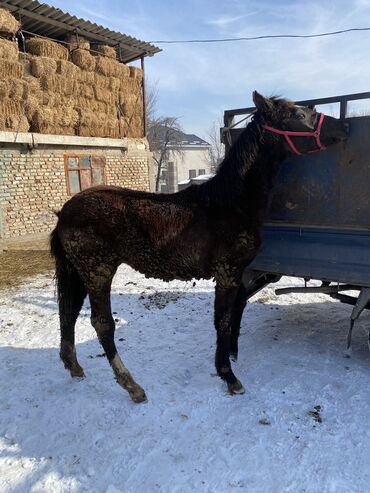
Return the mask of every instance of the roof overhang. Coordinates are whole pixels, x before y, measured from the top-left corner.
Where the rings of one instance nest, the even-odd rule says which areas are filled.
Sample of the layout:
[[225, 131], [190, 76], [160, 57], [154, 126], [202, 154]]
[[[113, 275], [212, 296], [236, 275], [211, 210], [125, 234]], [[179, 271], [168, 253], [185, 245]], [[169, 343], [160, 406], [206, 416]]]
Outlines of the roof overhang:
[[118, 32], [107, 29], [102, 26], [71, 15], [59, 9], [34, 0], [0, 0], [0, 7], [5, 8], [12, 12], [22, 23], [22, 28], [25, 32], [43, 36], [53, 39], [63, 41], [68, 33], [74, 33], [86, 38], [88, 41], [110, 45], [116, 48], [118, 58], [123, 62], [126, 63], [148, 56], [152, 56], [162, 50], [156, 46]]

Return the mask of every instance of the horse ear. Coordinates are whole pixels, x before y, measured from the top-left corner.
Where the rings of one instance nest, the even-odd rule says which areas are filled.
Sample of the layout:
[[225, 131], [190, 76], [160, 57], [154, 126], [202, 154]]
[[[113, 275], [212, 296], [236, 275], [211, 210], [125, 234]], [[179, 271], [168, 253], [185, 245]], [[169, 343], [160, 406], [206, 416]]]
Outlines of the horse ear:
[[272, 101], [268, 98], [263, 97], [261, 94], [256, 91], [253, 91], [253, 101], [257, 109], [258, 110], [262, 112], [267, 112], [272, 109]]

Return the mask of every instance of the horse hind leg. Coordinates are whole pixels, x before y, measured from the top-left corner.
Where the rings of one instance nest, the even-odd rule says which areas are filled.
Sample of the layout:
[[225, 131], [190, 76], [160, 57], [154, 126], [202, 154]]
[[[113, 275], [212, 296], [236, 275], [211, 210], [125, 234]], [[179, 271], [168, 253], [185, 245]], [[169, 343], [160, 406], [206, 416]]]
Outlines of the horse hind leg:
[[78, 362], [76, 354], [75, 343], [75, 324], [87, 293], [83, 285], [75, 287], [73, 295], [67, 295], [72, 297], [68, 300], [63, 300], [59, 305], [61, 337], [60, 356], [64, 364], [65, 368], [69, 370], [72, 377], [77, 377], [81, 378], [85, 377], [83, 369]]
[[61, 333], [60, 356], [64, 364], [65, 368], [69, 370], [72, 377], [85, 377], [84, 372], [77, 359], [75, 345], [75, 324], [87, 293], [84, 285], [78, 273], [71, 263], [68, 261], [63, 252], [60, 251], [56, 257], [56, 275], [58, 298], [60, 326]]
[[88, 289], [91, 307], [91, 322], [97, 333], [98, 338], [103, 348], [114, 373], [116, 380], [129, 394], [132, 400], [137, 403], [143, 402], [147, 400], [144, 390], [136, 383], [129, 371], [124, 365], [118, 353], [114, 340], [115, 325], [111, 310], [110, 291], [111, 279], [103, 285], [96, 286], [92, 286]]

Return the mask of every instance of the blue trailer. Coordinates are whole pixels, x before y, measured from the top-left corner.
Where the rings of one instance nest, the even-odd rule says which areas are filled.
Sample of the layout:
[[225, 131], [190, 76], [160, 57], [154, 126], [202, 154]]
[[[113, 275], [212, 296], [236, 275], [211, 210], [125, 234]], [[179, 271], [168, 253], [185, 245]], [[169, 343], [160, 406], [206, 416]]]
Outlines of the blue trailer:
[[[247, 299], [271, 282], [276, 282], [282, 275], [321, 280], [322, 286], [285, 288], [276, 290], [277, 294], [292, 292], [322, 292], [354, 306], [351, 317], [348, 344], [349, 348], [353, 323], [365, 308], [370, 308], [370, 116], [347, 117], [348, 102], [370, 99], [370, 92], [343, 96], [300, 101], [296, 104], [309, 105], [339, 104], [339, 117], [348, 122], [350, 130], [348, 141], [314, 154], [292, 157], [284, 162], [279, 173], [270, 210], [264, 226], [262, 247], [258, 255], [245, 271], [243, 281], [247, 290]], [[244, 119], [253, 112], [253, 107], [225, 111], [222, 138], [227, 150], [242, 130], [235, 124], [235, 120]], [[345, 295], [347, 290], [359, 290], [359, 297]]]

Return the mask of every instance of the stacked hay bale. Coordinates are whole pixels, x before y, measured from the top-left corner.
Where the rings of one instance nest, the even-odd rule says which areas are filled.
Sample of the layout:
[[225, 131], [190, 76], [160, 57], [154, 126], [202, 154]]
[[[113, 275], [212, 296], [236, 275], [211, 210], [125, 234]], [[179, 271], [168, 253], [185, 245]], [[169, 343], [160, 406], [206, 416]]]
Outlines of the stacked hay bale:
[[[26, 41], [26, 53], [19, 53], [17, 44], [9, 40], [0, 40], [0, 130], [32, 131], [41, 133], [98, 137], [143, 137], [142, 70], [127, 66], [116, 59], [116, 51], [114, 47], [102, 45], [91, 45], [88, 41], [73, 34], [68, 37], [68, 49], [61, 43], [41, 38], [32, 38]], [[9, 12], [3, 11], [8, 24], [11, 25], [10, 18], [17, 22], [12, 24], [13, 36], [19, 28], [19, 24]], [[2, 15], [0, 10], [0, 32]]]
[[78, 114], [75, 108], [75, 93], [78, 76], [78, 69], [72, 63], [68, 61], [69, 55], [68, 49], [58, 43], [45, 39], [37, 38], [33, 38], [27, 41], [26, 46], [27, 52], [31, 55], [30, 60], [30, 67], [31, 73], [30, 77], [34, 81], [34, 88], [38, 84], [41, 90], [36, 92], [40, 103], [31, 116], [31, 131], [50, 134], [75, 135], [78, 121]]
[[0, 39], [0, 130], [13, 131], [28, 131], [29, 125], [23, 107], [23, 102], [26, 96], [26, 86], [23, 77], [23, 65], [18, 60], [18, 45], [13, 39], [20, 27], [20, 23], [5, 9], [0, 9], [0, 31], [3, 35]]

